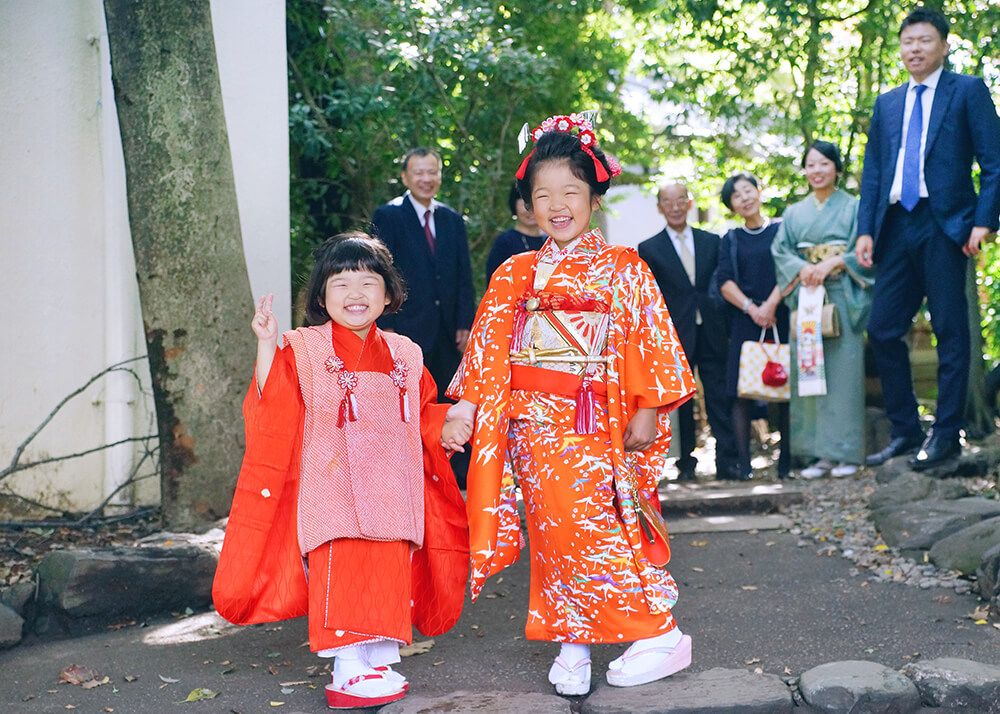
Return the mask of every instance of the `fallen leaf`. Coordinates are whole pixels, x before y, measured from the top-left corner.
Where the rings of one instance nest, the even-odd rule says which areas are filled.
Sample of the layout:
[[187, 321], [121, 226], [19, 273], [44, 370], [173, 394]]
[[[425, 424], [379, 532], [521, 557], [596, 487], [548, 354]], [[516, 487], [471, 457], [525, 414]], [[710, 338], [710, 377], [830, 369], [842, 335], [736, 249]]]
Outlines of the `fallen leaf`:
[[753, 585], [743, 585], [742, 587], [741, 585], [741, 590], [748, 591], [755, 591], [759, 588], [758, 587]]
[[183, 702], [193, 702], [213, 699], [218, 696], [218, 693], [206, 688], [196, 688], [190, 692]]
[[979, 619], [981, 620], [976, 620], [975, 619], [974, 624], [979, 625], [984, 625], [989, 623], [986, 619]]
[[305, 685], [309, 684], [309, 680], [298, 680], [294, 681], [290, 681], [284, 682], [279, 683], [279, 686], [284, 687], [288, 687]]
[[129, 683], [137, 681], [140, 677], [140, 675], [137, 675], [127, 674], [123, 677], [125, 681]]
[[277, 665], [271, 665], [267, 667], [267, 671], [272, 675], [277, 676], [279, 672]]
[[219, 663], [219, 664], [223, 666], [227, 666], [232, 664], [232, 661], [228, 660], [225, 660]]
[[401, 657], [423, 654], [429, 652], [433, 647], [435, 642], [433, 638], [419, 642], [415, 642], [410, 645], [401, 648], [399, 653]]
[[164, 675], [158, 675], [161, 681], [167, 684], [176, 683], [181, 680], [173, 678], [162, 676]]
[[704, 572], [704, 568], [698, 567], [696, 566], [692, 566], [692, 570], [700, 573]]
[[76, 706], [71, 704], [67, 704], [64, 708], [68, 710], [75, 710], [76, 708]]
[[282, 701], [270, 701], [269, 703], [271, 707], [278, 707], [282, 706], [286, 703]]
[[783, 670], [783, 673], [787, 675], [791, 675], [794, 673], [793, 672], [790, 667], [786, 666]]
[[759, 658], [755, 657], [745, 661], [745, 665], [748, 665], [759, 664], [761, 660]]
[[877, 545], [873, 547], [876, 552], [883, 552], [889, 550], [889, 546], [885, 544], [877, 544]]
[[757, 667], [752, 671], [756, 674], [763, 674], [763, 669], [759, 667]]
[[282, 687], [280, 691], [281, 691], [282, 694], [290, 694], [294, 692], [293, 688], [286, 687]]
[[59, 676], [61, 681], [74, 685], [80, 685], [93, 679], [98, 676], [96, 672], [87, 667], [79, 665], [72, 664], [60, 671]]
[[81, 684], [81, 688], [89, 690], [106, 684], [110, 683], [110, 679], [107, 675], [100, 679], [92, 679], [88, 681]]
[[973, 612], [968, 615], [968, 618], [974, 620], [985, 620], [989, 615], [989, 606], [985, 605], [980, 605], [975, 608]]
[[946, 604], [951, 603], [953, 598], [949, 595], [940, 595], [933, 598], [933, 602], [940, 604]]
[[445, 661], [443, 660], [439, 660], [434, 662], [431, 665], [436, 667], [441, 665], [445, 663]]
[[101, 711], [107, 714], [110, 714], [114, 712], [114, 709], [111, 707], [104, 707]]
[[689, 545], [693, 547], [697, 547], [699, 548], [707, 546], [710, 542], [706, 540], [696, 540], [690, 542]]
[[272, 659], [277, 658], [281, 656], [281, 652], [270, 652], [265, 656]]

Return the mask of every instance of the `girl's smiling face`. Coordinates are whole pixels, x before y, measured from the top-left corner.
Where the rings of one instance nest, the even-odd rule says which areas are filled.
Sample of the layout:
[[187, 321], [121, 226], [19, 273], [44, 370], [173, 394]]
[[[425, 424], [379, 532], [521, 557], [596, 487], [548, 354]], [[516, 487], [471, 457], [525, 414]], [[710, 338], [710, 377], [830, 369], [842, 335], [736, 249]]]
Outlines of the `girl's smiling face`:
[[390, 300], [386, 293], [385, 281], [379, 273], [363, 270], [351, 270], [330, 275], [325, 282], [323, 305], [333, 321], [349, 329], [364, 340], [371, 327], [382, 314]]
[[562, 248], [590, 229], [591, 214], [600, 206], [599, 196], [593, 195], [588, 182], [573, 175], [568, 159], [546, 161], [538, 166], [534, 173], [531, 193], [532, 209], [539, 226]]

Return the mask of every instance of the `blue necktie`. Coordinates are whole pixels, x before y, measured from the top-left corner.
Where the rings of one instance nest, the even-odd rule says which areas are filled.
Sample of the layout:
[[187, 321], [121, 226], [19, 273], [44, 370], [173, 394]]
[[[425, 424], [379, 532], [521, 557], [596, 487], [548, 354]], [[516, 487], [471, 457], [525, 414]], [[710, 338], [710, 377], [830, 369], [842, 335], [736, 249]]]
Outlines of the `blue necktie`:
[[927, 89], [926, 85], [919, 84], [914, 87], [916, 94], [909, 122], [903, 161], [902, 182], [900, 201], [901, 205], [908, 211], [913, 211], [920, 199], [920, 178], [921, 142], [923, 126], [922, 94]]

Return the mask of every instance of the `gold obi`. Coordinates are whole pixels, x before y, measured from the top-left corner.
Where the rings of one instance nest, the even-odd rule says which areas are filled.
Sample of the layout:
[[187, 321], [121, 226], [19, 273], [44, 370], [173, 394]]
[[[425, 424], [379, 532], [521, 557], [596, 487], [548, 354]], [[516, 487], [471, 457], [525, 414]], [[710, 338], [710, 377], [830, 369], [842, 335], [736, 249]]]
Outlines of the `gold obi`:
[[828, 258], [843, 255], [847, 252], [847, 241], [832, 241], [825, 243], [815, 244], [801, 243], [796, 246], [801, 255], [808, 263], [817, 264]]
[[602, 380], [607, 360], [607, 348], [609, 313], [604, 311], [556, 309], [535, 297], [528, 297], [517, 309], [522, 311], [515, 323], [510, 355], [511, 364], [531, 366], [579, 375], [588, 373], [594, 381]]

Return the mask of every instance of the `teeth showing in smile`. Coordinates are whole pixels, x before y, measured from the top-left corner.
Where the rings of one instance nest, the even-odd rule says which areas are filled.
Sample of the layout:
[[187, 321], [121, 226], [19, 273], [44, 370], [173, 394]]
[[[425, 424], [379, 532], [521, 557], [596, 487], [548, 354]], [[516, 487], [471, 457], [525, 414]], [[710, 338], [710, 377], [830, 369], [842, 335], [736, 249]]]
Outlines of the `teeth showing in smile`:
[[362, 313], [367, 311], [367, 306], [363, 305], [349, 305], [344, 308], [346, 312], [357, 313]]
[[560, 228], [564, 227], [568, 225], [572, 219], [569, 217], [555, 217], [550, 220], [553, 226]]

